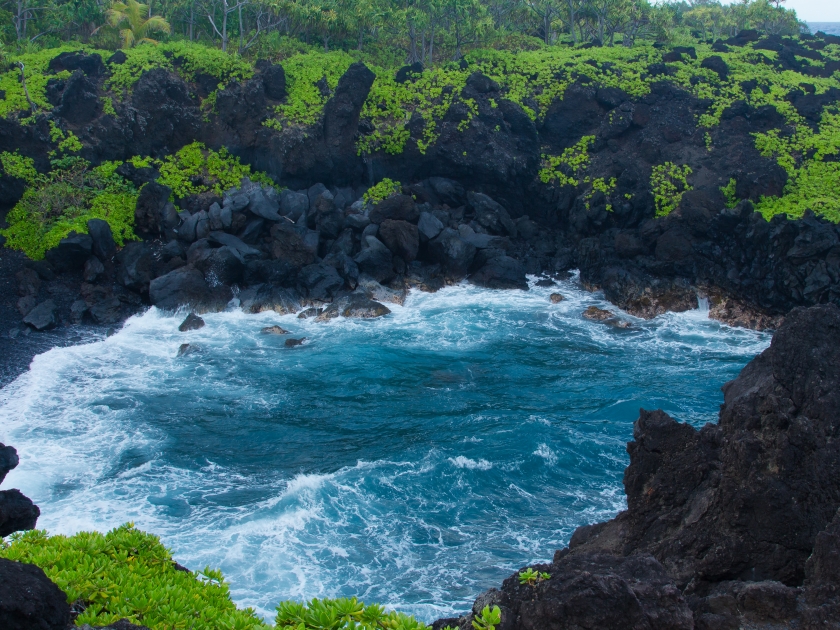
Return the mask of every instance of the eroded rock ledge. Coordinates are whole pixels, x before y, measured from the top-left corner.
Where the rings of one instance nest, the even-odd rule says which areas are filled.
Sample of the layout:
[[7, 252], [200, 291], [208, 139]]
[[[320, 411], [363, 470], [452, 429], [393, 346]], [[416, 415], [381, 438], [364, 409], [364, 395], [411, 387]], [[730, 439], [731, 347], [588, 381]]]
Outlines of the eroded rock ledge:
[[517, 573], [478, 598], [471, 613], [459, 619], [439, 620], [434, 629], [448, 625], [466, 630], [485, 605], [498, 605], [502, 611], [500, 630], [643, 629], [840, 628], [840, 378], [840, 307], [828, 305], [793, 310], [775, 335], [769, 348], [747, 365], [738, 377], [723, 387], [725, 398], [718, 422], [698, 429], [679, 423], [661, 411], [641, 411], [628, 450], [631, 460], [623, 478], [629, 508], [610, 521], [581, 527], [573, 534], [568, 548], [556, 552], [552, 563], [533, 567], [552, 576], [531, 586], [520, 584]]

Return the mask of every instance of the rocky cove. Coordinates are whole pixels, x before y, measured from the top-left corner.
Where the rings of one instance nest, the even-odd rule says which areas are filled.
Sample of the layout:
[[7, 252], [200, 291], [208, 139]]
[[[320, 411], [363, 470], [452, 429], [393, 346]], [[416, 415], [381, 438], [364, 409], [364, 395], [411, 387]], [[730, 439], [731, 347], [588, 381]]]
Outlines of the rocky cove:
[[[263, 63], [253, 78], [220, 89], [211, 116], [204, 116], [195, 97], [207, 88], [160, 68], [144, 71], [127, 100], [114, 104], [116, 115], [105, 115], [100, 106], [106, 68], [100, 56], [74, 52], [57, 57], [56, 66], [73, 72], [49, 91], [56, 109], [27, 126], [5, 118], [0, 125], [0, 149], [23, 151], [43, 167], [51, 150], [50, 119], [76, 134], [90, 163], [142, 155], [164, 155], [196, 141], [229, 151], [274, 178], [274, 184], [248, 179], [219, 194], [204, 193], [173, 200], [172, 189], [158, 182], [159, 170], [126, 162], [118, 169], [140, 190], [133, 218], [138, 239], [119, 248], [106, 221], [88, 221], [86, 234], [70, 234], [38, 262], [4, 249], [5, 355], [21, 357], [9, 381], [60, 331], [106, 330], [147, 309], [192, 311], [181, 331], [199, 330], [211, 314], [236, 308], [256, 317], [293, 316], [309, 325], [331, 326], [331, 320], [376, 319], [402, 307], [411, 292], [434, 292], [466, 282], [485, 289], [534, 292], [539, 284], [563, 298], [575, 290], [564, 284], [577, 268], [580, 289], [599, 292], [625, 314], [583, 301], [593, 319], [645, 326], [644, 320], [692, 310], [708, 300], [710, 318], [751, 329], [776, 330], [772, 344], [725, 386], [719, 424], [698, 428], [676, 422], [664, 412], [642, 412], [634, 427], [624, 479], [628, 507], [611, 521], [578, 528], [551, 563], [528, 566], [551, 577], [522, 583], [518, 572], [476, 600], [472, 613], [435, 622], [434, 627], [470, 628], [485, 606], [499, 606], [501, 628], [640, 628], [832, 627], [838, 617], [837, 416], [840, 254], [837, 225], [808, 211], [801, 219], [764, 218], [753, 205], [784, 190], [789, 175], [754, 146], [753, 134], [784, 126], [776, 110], [735, 102], [710, 133], [713, 152], [695, 121], [710, 105], [669, 80], [667, 66], [648, 70], [662, 77], [643, 98], [578, 77], [537, 124], [484, 73], [471, 71], [462, 92], [477, 108], [471, 115], [454, 105], [439, 123], [439, 139], [423, 153], [409, 145], [401, 155], [359, 155], [355, 144], [366, 129], [361, 113], [375, 76], [364, 64], [352, 64], [331, 91], [318, 124], [278, 132], [261, 124], [267, 108], [286, 96], [283, 67]], [[543, 186], [538, 177], [541, 151], [561, 152], [591, 134], [591, 175], [616, 181], [609, 195], [567, 186]], [[672, 213], [658, 217], [646, 170], [662, 162], [691, 165], [697, 176]], [[806, 90], [790, 99], [798, 114], [815, 126], [837, 97]], [[9, 206], [24, 192], [20, 182], [6, 175], [2, 182]], [[402, 181], [380, 197], [364, 194], [385, 178]], [[728, 204], [722, 187], [736, 180], [738, 203]], [[70, 618], [56, 605], [54, 628]]]

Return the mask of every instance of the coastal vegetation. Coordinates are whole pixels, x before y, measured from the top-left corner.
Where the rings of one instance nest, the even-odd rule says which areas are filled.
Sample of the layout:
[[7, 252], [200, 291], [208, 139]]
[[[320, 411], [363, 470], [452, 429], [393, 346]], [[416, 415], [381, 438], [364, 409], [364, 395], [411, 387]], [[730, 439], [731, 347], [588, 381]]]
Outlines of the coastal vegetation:
[[[0, 557], [37, 565], [66, 593], [68, 601], [77, 613], [75, 624], [107, 625], [123, 619], [157, 630], [267, 630], [271, 628], [295, 630], [428, 630], [427, 626], [412, 617], [373, 605], [366, 605], [354, 598], [314, 599], [305, 603], [286, 601], [278, 604], [275, 625], [266, 624], [251, 608], [239, 609], [231, 600], [229, 588], [221, 572], [207, 567], [200, 571], [191, 572], [175, 564], [170, 553], [156, 536], [139, 530], [129, 523], [105, 533], [83, 532], [71, 536], [49, 535], [43, 529], [14, 534], [4, 543], [0, 538]], [[493, 630], [493, 615], [489, 611], [482, 629]]]
[[[154, 9], [129, 0], [109, 6], [52, 2], [37, 10], [20, 3], [5, 8], [15, 29], [2, 32], [6, 70], [0, 73], [0, 115], [28, 125], [55, 107], [46, 94], [49, 82], [69, 80], [70, 71], [50, 64], [58, 54], [75, 51], [98, 54], [104, 61], [102, 112], [115, 118], [143, 72], [158, 67], [174, 72], [189, 84], [202, 80], [202, 110], [208, 118], [214, 114], [217, 92], [254, 76], [258, 57], [281, 62], [286, 74], [286, 99], [272, 106], [261, 124], [275, 131], [309, 127], [321, 119], [326, 102], [351, 64], [361, 60], [377, 75], [360, 114], [366, 129], [355, 138], [358, 155], [401, 155], [410, 146], [423, 154], [439, 140], [441, 123], [455, 105], [463, 114], [457, 129], [464, 132], [478, 114], [478, 102], [462, 93], [469, 77], [477, 71], [497, 84], [500, 96], [515, 103], [539, 126], [552, 106], [575, 83], [619, 89], [637, 100], [646, 96], [657, 81], [668, 80], [709, 105], [696, 121], [710, 153], [715, 151], [711, 133], [729, 108], [740, 101], [753, 108], [772, 107], [785, 119], [781, 127], [754, 134], [756, 148], [784, 168], [789, 178], [782, 196], [759, 199], [756, 209], [767, 219], [782, 214], [797, 219], [808, 209], [834, 222], [840, 221], [840, 201], [835, 193], [840, 171], [840, 112], [835, 104], [826, 105], [817, 125], [805, 119], [791, 102], [796, 93], [821, 95], [840, 88], [840, 43], [809, 47], [807, 36], [793, 65], [780, 57], [778, 41], [755, 37], [734, 47], [721, 46], [713, 41], [751, 27], [768, 37], [796, 36], [804, 29], [793, 12], [763, 0], [725, 6], [713, 2], [649, 4], [643, 0], [593, 0], [417, 3], [254, 2], [234, 4], [212, 2], [170, 3]], [[37, 258], [71, 231], [83, 231], [88, 218], [106, 218], [121, 243], [133, 238], [130, 206], [138, 190], [115, 174], [115, 165], [65, 160], [82, 152], [83, 146], [73, 132], [51, 122], [51, 138], [55, 145], [49, 172], [21, 177], [28, 191], [8, 217], [7, 244]], [[223, 193], [245, 176], [270, 184], [270, 177], [252, 172], [223, 149], [216, 152], [194, 143], [164, 157], [135, 156], [129, 160], [137, 167], [150, 166], [160, 172], [160, 182], [173, 188], [173, 201], [200, 192]], [[597, 193], [605, 195], [607, 211], [613, 211], [615, 182], [590, 171], [593, 136], [588, 135], [558, 152], [545, 147], [537, 180], [550, 187], [574, 187], [587, 206]], [[667, 163], [654, 166], [649, 178], [657, 217], [677, 209], [682, 193], [691, 189], [692, 167]], [[66, 197], [57, 193], [71, 181], [82, 184], [82, 193]], [[392, 184], [386, 178], [368, 194], [376, 201]], [[14, 167], [11, 156], [3, 160], [4, 173], [16, 178]], [[737, 203], [737, 184], [726, 189], [727, 203]]]

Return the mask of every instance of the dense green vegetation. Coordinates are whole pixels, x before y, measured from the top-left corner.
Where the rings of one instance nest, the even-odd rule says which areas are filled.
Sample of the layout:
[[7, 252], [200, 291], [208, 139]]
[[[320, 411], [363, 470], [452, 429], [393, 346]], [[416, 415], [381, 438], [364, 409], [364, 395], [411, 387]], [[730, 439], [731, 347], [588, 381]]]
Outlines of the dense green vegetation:
[[724, 6], [717, 0], [654, 3], [649, 0], [402, 0], [169, 0], [149, 6], [130, 0], [109, 3], [92, 0], [3, 0], [1, 38], [9, 48], [25, 49], [42, 44], [53, 46], [68, 39], [103, 48], [129, 47], [145, 40], [180, 39], [207, 43], [229, 52], [279, 58], [307, 49], [364, 51], [378, 58], [378, 64], [388, 66], [419, 61], [429, 65], [459, 59], [470, 50], [487, 47], [521, 50], [560, 42], [634, 45], [639, 40], [653, 40], [671, 44], [688, 37], [711, 39], [730, 36], [747, 27], [770, 33], [793, 34], [801, 28], [794, 12], [783, 9], [781, 0], [748, 0]]
[[[42, 259], [46, 251], [56, 245], [71, 232], [87, 233], [87, 222], [92, 218], [105, 219], [110, 225], [118, 246], [136, 238], [133, 230], [135, 209], [138, 192], [132, 184], [115, 172], [122, 162], [107, 162], [95, 167], [82, 158], [71, 156], [54, 159], [50, 173], [40, 174], [35, 170], [33, 161], [16, 153], [2, 152], [0, 158], [4, 172], [28, 183], [24, 195], [7, 216], [8, 228], [0, 232], [7, 239], [6, 246], [23, 251], [34, 260]], [[162, 160], [135, 157], [130, 160], [135, 167], [153, 167], [160, 171], [159, 182], [173, 189], [173, 201], [204, 192], [211, 192], [217, 195], [239, 185], [243, 177], [267, 184], [274, 183], [266, 174], [252, 171], [223, 148], [218, 152], [209, 150], [200, 143], [192, 143]], [[54, 127], [54, 141], [58, 144], [57, 154], [76, 151], [81, 148], [77, 137]]]
[[24, 251], [30, 258], [37, 260], [43, 258], [46, 251], [55, 246], [71, 232], [87, 233], [87, 222], [94, 218], [106, 220], [111, 226], [115, 240], [120, 245], [135, 238], [133, 227], [137, 192], [133, 185], [115, 173], [119, 162], [107, 162], [95, 167], [79, 157], [68, 157], [53, 161], [53, 170], [46, 174], [37, 173], [31, 160], [5, 152], [0, 157], [5, 171], [25, 180], [28, 186], [22, 198], [7, 216], [8, 228], [0, 232], [7, 239], [6, 246]]
[[[333, 0], [299, 2], [211, 0], [172, 1], [149, 8], [132, 0], [105, 5], [51, 1], [36, 11], [24, 1], [5, 6], [12, 30], [0, 31], [8, 64], [0, 75], [0, 116], [16, 116], [24, 125], [35, 121], [33, 114], [52, 109], [45, 91], [49, 78], [68, 78], [69, 72], [48, 73], [49, 61], [64, 50], [98, 52], [107, 63], [102, 111], [114, 116], [144, 70], [159, 67], [174, 71], [188, 81], [214, 79], [216, 90], [254, 75], [257, 56], [282, 61], [286, 72], [288, 97], [263, 124], [277, 130], [316, 123], [331, 92], [351, 62], [363, 60], [377, 76], [361, 114], [370, 131], [357, 139], [358, 154], [402, 153], [410, 142], [423, 154], [438, 139], [440, 122], [455, 102], [467, 113], [457, 128], [465, 131], [478, 111], [476, 103], [460, 94], [469, 75], [477, 69], [498, 83], [503, 97], [518, 103], [538, 123], [571, 83], [582, 80], [601, 86], [618, 87], [635, 97], [643, 97], [662, 76], [649, 70], [672, 45], [690, 45], [697, 53], [664, 63], [669, 79], [711, 105], [698, 120], [709, 151], [715, 151], [712, 132], [726, 109], [740, 99], [753, 106], [771, 105], [785, 117], [787, 128], [756, 135], [756, 146], [786, 169], [790, 178], [783, 197], [762, 199], [757, 207], [767, 219], [779, 213], [799, 218], [808, 208], [831, 220], [840, 221], [840, 205], [836, 193], [840, 167], [834, 159], [840, 152], [840, 112], [828, 109], [817, 128], [809, 127], [791, 104], [789, 95], [806, 84], [818, 94], [840, 87], [840, 73], [817, 77], [809, 68], [821, 69], [823, 62], [798, 58], [806, 66], [800, 71], [779, 69], [777, 52], [750, 44], [723, 52], [713, 49], [711, 41], [750, 26], [768, 34], [796, 34], [801, 28], [794, 13], [766, 0], [751, 0], [725, 7], [709, 0], [651, 5], [644, 0], [448, 0], [408, 3], [380, 0], [350, 3]], [[88, 218], [104, 214], [94, 200], [108, 193], [128, 205], [136, 192], [111, 171], [105, 178], [95, 169], [76, 165], [72, 176], [63, 167], [53, 174], [24, 178], [31, 188], [10, 217], [9, 244], [37, 257], [69, 231], [78, 229]], [[251, 173], [223, 151], [216, 153], [194, 144], [162, 160], [134, 157], [135, 164], [155, 166], [176, 198], [211, 190], [217, 194]], [[558, 155], [545, 151], [538, 178], [548, 186], [575, 186], [588, 206], [595, 193], [604, 193], [611, 211], [615, 182], [591, 174], [588, 150], [594, 140], [589, 135]], [[676, 209], [682, 192], [691, 188], [691, 172], [658, 166], [650, 175], [658, 217]], [[54, 160], [78, 152], [82, 146], [72, 132], [53, 126]], [[133, 238], [128, 207], [117, 203], [106, 217], [123, 240]], [[73, 204], [50, 204], [69, 177], [81, 177], [85, 194], [73, 196]], [[422, 61], [426, 66], [409, 81], [397, 83], [395, 70], [407, 61]], [[730, 71], [723, 76], [702, 65], [711, 56], [719, 56]], [[820, 50], [827, 59], [840, 60], [840, 46], [831, 43]], [[203, 95], [205, 113], [211, 116], [217, 91]], [[407, 122], [422, 122], [421, 137], [411, 139]], [[725, 188], [728, 203], [737, 203], [735, 183]], [[108, 60], [116, 47], [123, 46], [124, 60]]]
[[[76, 619], [76, 624], [106, 625], [123, 618], [156, 630], [266, 630], [270, 628], [298, 630], [428, 630], [427, 626], [411, 617], [352, 599], [318, 600], [302, 603], [288, 601], [279, 603], [274, 627], [265, 623], [250, 609], [238, 609], [231, 600], [228, 586], [221, 572], [208, 568], [193, 573], [177, 568], [170, 554], [157, 537], [126, 524], [107, 533], [84, 532], [71, 536], [48, 536], [46, 532], [37, 530], [12, 535], [5, 544], [0, 538], [0, 557], [37, 565], [68, 595], [68, 602], [85, 609]], [[482, 627], [493, 630], [493, 623]]]

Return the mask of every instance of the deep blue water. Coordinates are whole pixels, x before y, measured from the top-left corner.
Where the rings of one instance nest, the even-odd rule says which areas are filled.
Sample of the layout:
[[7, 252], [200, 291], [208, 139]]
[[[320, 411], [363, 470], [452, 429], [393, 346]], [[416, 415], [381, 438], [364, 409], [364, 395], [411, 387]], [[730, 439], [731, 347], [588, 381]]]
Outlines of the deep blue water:
[[[640, 407], [662, 409], [696, 426], [715, 419], [722, 397], [719, 388], [769, 343], [769, 335], [722, 327], [700, 311], [660, 317], [624, 331], [582, 319], [586, 306], [607, 304], [570, 281], [555, 289], [535, 288], [528, 292], [494, 292], [461, 285], [433, 294], [414, 293], [387, 318], [374, 321], [336, 320], [326, 324], [273, 314], [250, 315], [234, 312], [207, 315], [204, 329], [179, 334], [180, 317], [165, 316], [154, 310], [129, 321], [121, 332], [95, 343], [53, 350], [36, 358], [29, 372], [0, 392], [0, 441], [17, 446], [22, 460], [4, 487], [19, 487], [42, 507], [41, 526], [58, 533], [110, 528], [129, 520], [161, 536], [180, 562], [192, 568], [221, 566], [237, 601], [270, 616], [279, 599], [353, 595], [411, 612], [426, 620], [469, 608], [473, 598], [520, 566], [549, 559], [579, 525], [609, 518], [625, 506], [621, 477], [628, 460], [625, 449]], [[309, 340], [302, 348], [285, 349], [284, 338], [258, 334], [261, 327], [276, 323]], [[187, 340], [202, 352], [177, 359], [177, 347]], [[558, 289], [567, 300], [552, 306], [547, 296]]]

